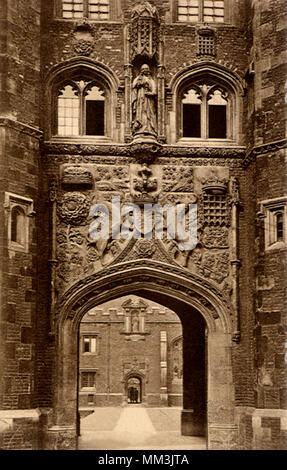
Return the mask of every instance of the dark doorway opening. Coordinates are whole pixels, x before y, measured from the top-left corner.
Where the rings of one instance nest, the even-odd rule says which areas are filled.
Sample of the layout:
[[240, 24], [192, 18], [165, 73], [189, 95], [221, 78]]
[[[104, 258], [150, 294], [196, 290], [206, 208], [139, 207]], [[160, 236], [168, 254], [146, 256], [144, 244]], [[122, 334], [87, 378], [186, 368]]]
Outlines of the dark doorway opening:
[[141, 381], [142, 380], [137, 377], [130, 377], [127, 381], [127, 398], [128, 404], [138, 404], [142, 402], [142, 390]]

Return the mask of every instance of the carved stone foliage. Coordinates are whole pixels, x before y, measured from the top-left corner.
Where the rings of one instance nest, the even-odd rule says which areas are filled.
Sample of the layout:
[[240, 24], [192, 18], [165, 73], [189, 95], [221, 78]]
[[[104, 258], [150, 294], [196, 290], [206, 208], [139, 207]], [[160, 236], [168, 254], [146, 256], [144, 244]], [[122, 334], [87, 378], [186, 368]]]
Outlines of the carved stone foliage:
[[139, 258], [151, 258], [153, 254], [154, 254], [156, 250], [156, 246], [155, 245], [154, 240], [147, 240], [143, 239], [141, 240], [140, 240], [135, 244], [134, 249]]
[[201, 263], [197, 269], [198, 274], [206, 278], [214, 281], [220, 284], [224, 281], [224, 279], [228, 277], [229, 273], [229, 252], [219, 253], [214, 253], [206, 252], [203, 257]]
[[75, 42], [73, 46], [75, 52], [79, 55], [85, 56], [89, 56], [93, 51], [93, 43], [91, 40], [82, 39], [75, 41]]
[[65, 223], [69, 225], [81, 225], [86, 219], [88, 215], [90, 206], [87, 198], [83, 193], [77, 192], [65, 193], [63, 197], [57, 206], [59, 218]]
[[202, 244], [207, 248], [228, 248], [229, 243], [228, 240], [228, 229], [225, 227], [220, 227], [208, 226], [204, 228], [201, 240], [202, 240]]

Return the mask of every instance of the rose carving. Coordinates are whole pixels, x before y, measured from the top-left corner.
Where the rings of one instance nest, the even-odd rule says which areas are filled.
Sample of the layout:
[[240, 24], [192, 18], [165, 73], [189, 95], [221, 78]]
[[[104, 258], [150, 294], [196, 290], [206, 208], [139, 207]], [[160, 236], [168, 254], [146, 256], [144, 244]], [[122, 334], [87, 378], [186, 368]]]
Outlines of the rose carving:
[[73, 225], [79, 225], [84, 222], [88, 214], [89, 208], [88, 202], [86, 196], [81, 193], [74, 192], [72, 193], [65, 194], [61, 202], [58, 207], [58, 213], [60, 217], [66, 224]]

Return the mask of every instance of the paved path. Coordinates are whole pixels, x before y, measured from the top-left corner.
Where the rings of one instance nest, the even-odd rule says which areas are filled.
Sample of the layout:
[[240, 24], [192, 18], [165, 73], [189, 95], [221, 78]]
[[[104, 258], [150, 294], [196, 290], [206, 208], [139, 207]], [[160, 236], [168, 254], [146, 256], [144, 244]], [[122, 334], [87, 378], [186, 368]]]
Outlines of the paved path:
[[79, 439], [79, 450], [131, 450], [135, 449], [140, 450], [156, 450], [154, 449], [178, 450], [182, 449], [189, 450], [202, 450], [206, 449], [206, 442], [204, 438], [183, 436], [180, 435], [180, 420], [181, 408], [146, 408], [139, 405], [130, 405], [132, 406], [113, 408], [95, 408], [94, 413], [81, 420], [81, 435]]

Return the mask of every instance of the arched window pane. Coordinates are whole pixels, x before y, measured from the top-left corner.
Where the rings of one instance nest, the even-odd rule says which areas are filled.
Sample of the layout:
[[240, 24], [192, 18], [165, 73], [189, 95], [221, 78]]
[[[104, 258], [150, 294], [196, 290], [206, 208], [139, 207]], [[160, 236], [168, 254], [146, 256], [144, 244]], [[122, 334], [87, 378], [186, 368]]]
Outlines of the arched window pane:
[[60, 92], [58, 99], [58, 135], [67, 136], [75, 136], [79, 135], [79, 98], [71, 85], [66, 85]]
[[227, 101], [223, 94], [220, 90], [214, 90], [208, 99], [208, 108], [209, 130], [209, 138], [227, 138], [227, 126], [226, 111]]
[[24, 246], [25, 240], [25, 215], [23, 210], [19, 207], [15, 207], [12, 209], [11, 216], [11, 241], [12, 241], [21, 245]]
[[85, 99], [86, 111], [86, 135], [104, 135], [105, 131], [105, 118], [104, 120], [105, 112], [105, 98], [102, 90], [96, 86], [92, 86], [86, 93]]
[[183, 111], [182, 109], [183, 115], [183, 137], [201, 137], [201, 98], [198, 92], [194, 89], [190, 89], [184, 96], [182, 101]]

